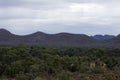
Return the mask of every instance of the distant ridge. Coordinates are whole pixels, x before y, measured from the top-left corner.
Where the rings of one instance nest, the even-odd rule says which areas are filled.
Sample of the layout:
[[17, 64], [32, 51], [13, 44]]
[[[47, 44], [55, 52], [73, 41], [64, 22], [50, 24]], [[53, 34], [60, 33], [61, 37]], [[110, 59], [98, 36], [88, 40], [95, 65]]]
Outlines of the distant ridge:
[[90, 36], [93, 38], [97, 40], [108, 40], [116, 37], [113, 35], [96, 35], [94, 36]]
[[0, 35], [11, 35], [11, 32], [7, 31], [9, 30], [4, 29], [0, 29]]
[[51, 34], [47, 34], [39, 31], [32, 34], [21, 36], [13, 34], [7, 30], [3, 29], [0, 29], [0, 45], [9, 45], [14, 46], [22, 44], [25, 45], [29, 45], [34, 46], [32, 45], [41, 46], [58, 46], [63, 47], [61, 46], [72, 47], [120, 47], [120, 35], [119, 35], [115, 37], [115, 36], [108, 35], [102, 36], [101, 35], [91, 36], [93, 37], [82, 34], [77, 34], [65, 33]]

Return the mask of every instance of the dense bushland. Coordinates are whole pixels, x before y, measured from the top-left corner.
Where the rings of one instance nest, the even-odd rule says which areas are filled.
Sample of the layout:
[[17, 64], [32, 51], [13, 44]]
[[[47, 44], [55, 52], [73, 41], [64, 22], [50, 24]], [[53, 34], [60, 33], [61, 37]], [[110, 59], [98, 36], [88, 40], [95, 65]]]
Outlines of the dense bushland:
[[12, 79], [19, 80], [120, 80], [120, 48], [68, 48], [64, 47], [60, 48], [56, 47], [34, 47], [36, 46], [28, 47], [22, 46], [19, 46], [15, 47], [0, 47], [0, 80], [14, 80]]

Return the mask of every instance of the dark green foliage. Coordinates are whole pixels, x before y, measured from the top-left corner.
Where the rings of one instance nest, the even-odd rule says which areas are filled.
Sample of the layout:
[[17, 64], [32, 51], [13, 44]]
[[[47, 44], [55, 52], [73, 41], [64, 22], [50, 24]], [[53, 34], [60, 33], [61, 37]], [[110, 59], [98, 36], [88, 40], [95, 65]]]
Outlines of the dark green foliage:
[[[55, 47], [57, 48], [47, 47], [30, 47], [20, 46], [18, 47], [0, 47], [0, 76], [5, 76], [9, 78], [14, 78], [17, 80], [38, 80], [36, 79], [45, 80], [96, 80], [97, 77], [99, 77], [99, 79], [106, 80], [120, 80], [118, 79], [120, 76], [119, 74], [120, 70], [120, 50], [119, 48], [115, 49], [109, 48], [61, 48]], [[116, 71], [117, 73], [119, 75], [116, 75]], [[106, 73], [112, 73], [110, 74], [106, 75], [108, 74]]]

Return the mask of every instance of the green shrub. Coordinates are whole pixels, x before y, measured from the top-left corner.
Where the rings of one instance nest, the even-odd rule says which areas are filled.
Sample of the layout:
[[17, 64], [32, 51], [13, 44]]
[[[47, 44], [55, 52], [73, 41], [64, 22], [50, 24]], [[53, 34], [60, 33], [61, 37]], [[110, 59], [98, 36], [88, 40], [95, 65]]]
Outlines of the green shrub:
[[46, 80], [40, 77], [37, 77], [33, 80]]
[[20, 74], [16, 75], [16, 80], [33, 80], [31, 79], [30, 78], [30, 77], [24, 74]]
[[64, 72], [59, 75], [59, 79], [57, 80], [71, 80], [72, 77], [70, 73], [68, 72]]

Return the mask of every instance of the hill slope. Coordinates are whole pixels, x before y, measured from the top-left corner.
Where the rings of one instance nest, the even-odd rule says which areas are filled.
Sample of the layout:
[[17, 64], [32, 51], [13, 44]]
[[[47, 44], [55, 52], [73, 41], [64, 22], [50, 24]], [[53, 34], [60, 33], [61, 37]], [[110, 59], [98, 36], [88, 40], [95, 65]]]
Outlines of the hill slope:
[[62, 46], [77, 47], [93, 47], [106, 46], [110, 47], [108, 46], [116, 46], [117, 43], [117, 46], [120, 45], [119, 43], [120, 37], [118, 41], [118, 38], [116, 38], [120, 36], [117, 36], [117, 37], [107, 40], [103, 40], [101, 41], [88, 36], [83, 34], [73, 34], [67, 33], [51, 34], [47, 34], [42, 32], [38, 32], [31, 34], [23, 36], [21, 36], [13, 34], [10, 32], [4, 29], [0, 29], [0, 45], [17, 45], [21, 44], [26, 45], [32, 45], [47, 46]]

